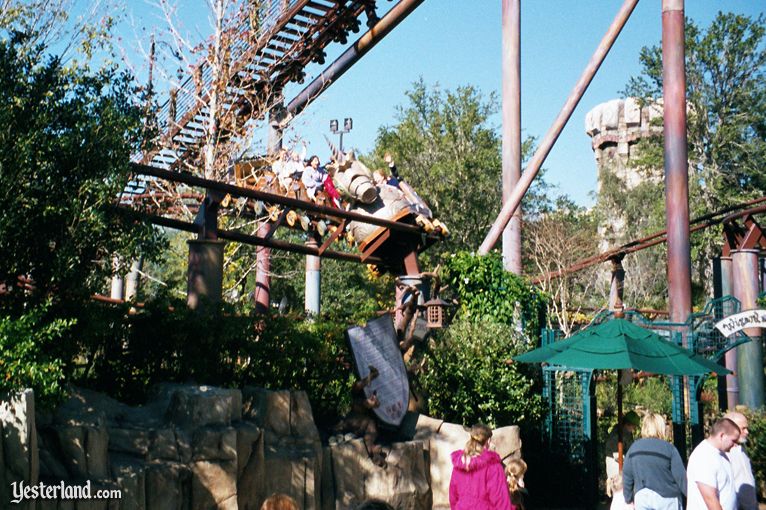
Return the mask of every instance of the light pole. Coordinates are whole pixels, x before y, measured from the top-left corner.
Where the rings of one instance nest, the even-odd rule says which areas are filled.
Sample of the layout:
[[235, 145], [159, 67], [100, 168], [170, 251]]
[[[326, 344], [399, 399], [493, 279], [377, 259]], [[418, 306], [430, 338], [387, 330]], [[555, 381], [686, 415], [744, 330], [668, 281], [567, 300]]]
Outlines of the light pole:
[[344, 151], [343, 146], [343, 135], [350, 132], [353, 127], [353, 118], [345, 118], [343, 124], [343, 128], [341, 131], [339, 128], [339, 124], [337, 119], [332, 119], [330, 122], [330, 129], [333, 134], [339, 134], [339, 148], [342, 153]]

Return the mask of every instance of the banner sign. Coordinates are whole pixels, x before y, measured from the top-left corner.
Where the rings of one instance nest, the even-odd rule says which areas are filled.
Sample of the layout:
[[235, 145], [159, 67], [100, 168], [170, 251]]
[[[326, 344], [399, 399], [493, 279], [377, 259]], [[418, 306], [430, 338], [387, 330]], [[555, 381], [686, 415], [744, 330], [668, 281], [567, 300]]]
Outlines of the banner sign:
[[715, 326], [724, 336], [729, 336], [734, 333], [747, 328], [766, 328], [766, 310], [751, 310], [731, 315], [715, 324]]
[[401, 423], [407, 410], [409, 401], [409, 384], [391, 314], [387, 314], [369, 322], [363, 327], [353, 327], [346, 331], [360, 377], [365, 378], [370, 372], [369, 366], [374, 366], [380, 374], [364, 390], [368, 398], [375, 392], [381, 405], [373, 410], [382, 422], [398, 427]]

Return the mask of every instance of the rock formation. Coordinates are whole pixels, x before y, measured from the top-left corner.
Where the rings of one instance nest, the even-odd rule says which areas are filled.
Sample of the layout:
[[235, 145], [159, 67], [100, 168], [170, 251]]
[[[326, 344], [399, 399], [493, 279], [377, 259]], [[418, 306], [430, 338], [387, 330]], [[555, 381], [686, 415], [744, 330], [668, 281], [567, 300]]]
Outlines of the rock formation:
[[[388, 468], [375, 467], [367, 456], [361, 439], [352, 438], [339, 444], [323, 447], [306, 393], [298, 391], [273, 391], [249, 386], [241, 390], [202, 386], [166, 384], [158, 386], [145, 406], [131, 407], [91, 390], [77, 389], [52, 413], [35, 412], [33, 393], [28, 390], [0, 401], [0, 492], [4, 506], [11, 499], [10, 484], [14, 481], [79, 484], [90, 481], [93, 489], [120, 489], [122, 498], [109, 500], [37, 500], [17, 508], [170, 510], [175, 509], [259, 509], [263, 500], [274, 492], [284, 492], [295, 498], [304, 510], [347, 510], [366, 498], [377, 497], [405, 510], [448, 508], [448, 486], [451, 469], [449, 453], [463, 446], [469, 435], [462, 427], [415, 414], [407, 415], [401, 431], [409, 440], [393, 443], [388, 449]], [[502, 457], [521, 454], [518, 426], [495, 430], [494, 440]]]

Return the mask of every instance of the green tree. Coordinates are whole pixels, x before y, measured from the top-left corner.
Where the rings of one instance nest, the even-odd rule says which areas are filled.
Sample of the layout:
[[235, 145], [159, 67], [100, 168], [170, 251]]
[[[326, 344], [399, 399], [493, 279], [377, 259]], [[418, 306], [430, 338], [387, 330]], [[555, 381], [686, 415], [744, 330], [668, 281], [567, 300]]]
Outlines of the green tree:
[[[398, 108], [397, 121], [393, 126], [384, 126], [379, 129], [375, 148], [368, 159], [372, 168], [384, 166], [383, 157], [386, 152], [391, 153], [403, 178], [427, 201], [436, 216], [450, 229], [451, 235], [439, 248], [444, 252], [476, 249], [484, 238], [501, 207], [501, 137], [497, 128], [491, 125], [490, 120], [500, 109], [495, 93], [485, 97], [473, 86], [462, 86], [453, 91], [440, 89], [437, 85], [429, 88], [421, 78], [406, 94], [409, 103]], [[545, 204], [545, 186], [539, 177], [523, 204], [525, 214], [531, 214]], [[523, 154], [529, 154], [534, 142], [528, 137], [523, 145]]]
[[[114, 205], [129, 176], [130, 155], [138, 146], [141, 125], [141, 110], [135, 103], [130, 77], [109, 66], [94, 72], [82, 67], [63, 68], [59, 58], [46, 56], [41, 46], [28, 51], [20, 51], [26, 37], [16, 34], [10, 41], [0, 43], [0, 151], [0, 250], [4, 257], [0, 268], [0, 284], [11, 290], [0, 297], [0, 308], [17, 310], [26, 303], [44, 301], [51, 295], [55, 301], [87, 296], [102, 289], [106, 278], [111, 272], [111, 260], [114, 253], [130, 256], [140, 252], [151, 256], [162, 243], [158, 230], [115, 212]], [[14, 290], [19, 276], [33, 279], [36, 292], [28, 293]]]
[[[766, 163], [766, 26], [762, 15], [755, 18], [720, 11], [708, 29], [702, 29], [689, 19], [686, 25], [686, 55], [688, 122], [690, 211], [693, 218], [762, 195], [766, 189], [766, 174], [762, 171]], [[641, 142], [639, 147], [642, 154], [636, 164], [639, 170], [655, 177], [642, 187], [632, 190], [619, 199], [615, 205], [627, 211], [632, 208], [636, 217], [643, 215], [642, 225], [654, 228], [664, 224], [663, 190], [660, 178], [662, 166], [662, 136], [657, 136]], [[662, 95], [662, 55], [660, 46], [644, 47], [640, 55], [642, 75], [631, 78], [624, 95], [642, 98], [647, 102], [654, 101]], [[720, 253], [722, 239], [718, 228], [693, 236], [693, 264], [698, 289], [706, 288], [711, 280], [710, 258]]]
[[512, 363], [511, 358], [535, 346], [541, 324], [541, 313], [545, 303], [545, 297], [522, 278], [504, 270], [501, 256], [496, 250], [485, 256], [477, 256], [463, 251], [446, 259], [445, 278], [460, 304], [454, 323], [448, 328], [440, 332], [430, 341], [422, 361], [425, 370], [420, 380], [428, 399], [429, 412], [444, 419], [468, 425], [480, 421], [495, 426], [520, 423], [535, 426], [542, 415], [542, 400], [533, 375], [537, 367]]

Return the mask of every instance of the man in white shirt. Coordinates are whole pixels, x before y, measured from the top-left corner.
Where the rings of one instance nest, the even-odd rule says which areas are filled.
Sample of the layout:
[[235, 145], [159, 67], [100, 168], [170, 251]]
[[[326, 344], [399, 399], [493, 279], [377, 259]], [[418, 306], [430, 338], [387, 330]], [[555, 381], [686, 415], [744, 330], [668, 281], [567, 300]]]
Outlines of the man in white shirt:
[[739, 510], [758, 510], [758, 505], [756, 491], [755, 479], [752, 471], [751, 462], [743, 447], [746, 444], [749, 433], [749, 425], [746, 416], [738, 412], [729, 412], [724, 417], [733, 421], [740, 429], [740, 437], [737, 444], [731, 450], [728, 455], [731, 462], [737, 496], [738, 506]]
[[740, 438], [740, 429], [731, 419], [723, 418], [715, 422], [708, 437], [695, 448], [689, 459], [687, 470], [687, 510], [737, 510], [737, 498], [732, 467], [727, 454]]

